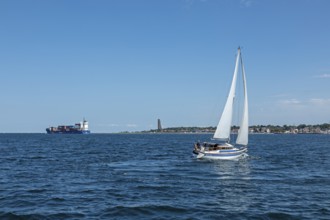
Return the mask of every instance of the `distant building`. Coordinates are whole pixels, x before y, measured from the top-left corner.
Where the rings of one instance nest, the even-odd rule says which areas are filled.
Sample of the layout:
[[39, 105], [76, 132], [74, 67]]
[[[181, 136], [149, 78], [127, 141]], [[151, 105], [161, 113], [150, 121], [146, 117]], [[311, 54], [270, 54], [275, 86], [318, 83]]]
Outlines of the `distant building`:
[[162, 131], [161, 121], [162, 120], [158, 119], [158, 125], [157, 129], [158, 131]]

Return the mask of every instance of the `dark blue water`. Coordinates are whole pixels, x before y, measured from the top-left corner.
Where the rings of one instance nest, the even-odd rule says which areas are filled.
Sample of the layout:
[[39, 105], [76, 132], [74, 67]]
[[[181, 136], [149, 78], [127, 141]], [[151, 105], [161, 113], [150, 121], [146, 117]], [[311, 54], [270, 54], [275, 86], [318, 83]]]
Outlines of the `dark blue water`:
[[191, 157], [192, 143], [197, 140], [207, 140], [211, 135], [194, 135], [164, 134], [144, 135], [140, 134], [116, 135], [112, 134], [70, 135], [21, 134], [0, 134], [0, 219], [230, 219], [330, 219], [330, 135], [250, 135], [249, 157], [236, 161], [218, 161], [196, 160]]

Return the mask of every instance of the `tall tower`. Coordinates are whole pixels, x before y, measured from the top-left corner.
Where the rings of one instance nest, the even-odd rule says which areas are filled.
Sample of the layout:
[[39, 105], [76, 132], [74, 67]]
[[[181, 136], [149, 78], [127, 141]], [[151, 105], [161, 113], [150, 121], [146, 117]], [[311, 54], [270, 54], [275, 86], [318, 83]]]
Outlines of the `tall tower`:
[[162, 131], [162, 128], [160, 119], [158, 119], [158, 125], [157, 129], [159, 132]]

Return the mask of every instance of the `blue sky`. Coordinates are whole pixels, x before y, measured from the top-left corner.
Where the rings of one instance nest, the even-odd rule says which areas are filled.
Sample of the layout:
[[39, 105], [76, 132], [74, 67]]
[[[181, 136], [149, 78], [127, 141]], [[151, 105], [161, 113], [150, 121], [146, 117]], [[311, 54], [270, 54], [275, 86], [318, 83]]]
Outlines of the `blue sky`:
[[330, 123], [330, 1], [324, 0], [144, 0], [113, 0], [109, 1], [75, 0], [1, 0], [0, 5], [0, 122], [0, 132], [45, 132], [45, 127], [78, 122], [84, 117], [89, 121], [92, 132], [140, 131], [156, 128], [159, 117], [164, 127], [185, 126], [215, 126], [218, 122], [230, 84], [237, 47], [241, 46], [247, 76], [251, 125], [264, 124], [290, 125]]

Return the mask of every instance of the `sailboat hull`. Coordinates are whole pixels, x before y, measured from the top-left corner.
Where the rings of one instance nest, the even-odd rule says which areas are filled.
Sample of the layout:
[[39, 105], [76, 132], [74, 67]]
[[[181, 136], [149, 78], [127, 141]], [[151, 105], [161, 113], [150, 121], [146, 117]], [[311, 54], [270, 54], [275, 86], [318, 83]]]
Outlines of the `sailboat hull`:
[[233, 147], [229, 149], [211, 150], [203, 148], [204, 147], [197, 147], [195, 144], [195, 147], [193, 151], [193, 154], [199, 159], [203, 158], [207, 159], [211, 159], [230, 160], [234, 160], [240, 158], [243, 154], [247, 152], [247, 147], [246, 147], [239, 148]]

